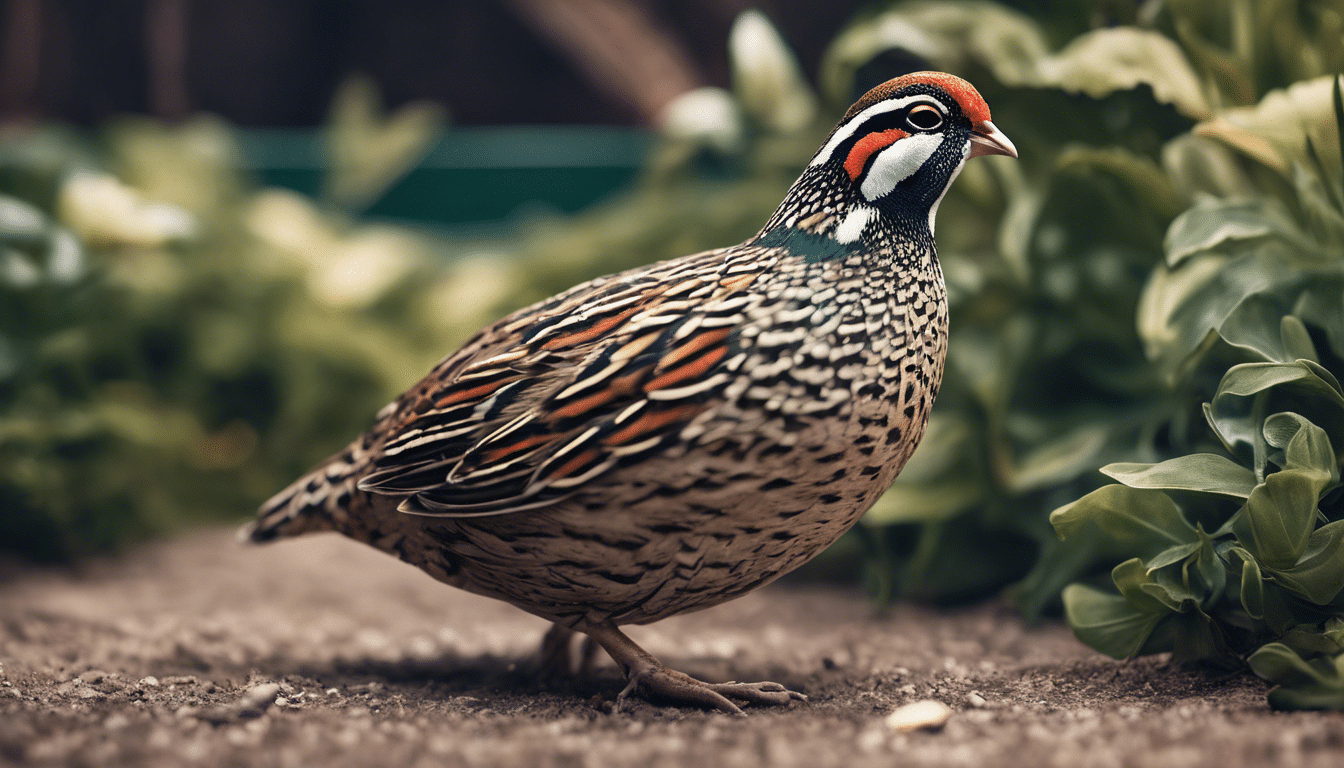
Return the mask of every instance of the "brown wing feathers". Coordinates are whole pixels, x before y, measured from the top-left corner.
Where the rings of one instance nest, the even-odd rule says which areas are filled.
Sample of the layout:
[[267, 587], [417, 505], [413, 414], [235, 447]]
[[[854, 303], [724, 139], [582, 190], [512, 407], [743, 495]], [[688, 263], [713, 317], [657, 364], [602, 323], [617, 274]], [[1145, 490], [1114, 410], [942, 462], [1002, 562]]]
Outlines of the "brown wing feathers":
[[[710, 406], [713, 391], [729, 377], [708, 375], [730, 356], [740, 302], [706, 302], [741, 291], [755, 276], [736, 274], [724, 282], [715, 268], [654, 292], [655, 278], [629, 282], [613, 279], [586, 295], [569, 295], [496, 326], [514, 339], [512, 349], [469, 364], [421, 392], [404, 417], [384, 427], [385, 438], [371, 472], [360, 480], [359, 489], [373, 493], [407, 496], [400, 509], [409, 513], [450, 516], [490, 515], [547, 505], [616, 465], [637, 462]], [[448, 360], [439, 371], [452, 370], [454, 361]]]

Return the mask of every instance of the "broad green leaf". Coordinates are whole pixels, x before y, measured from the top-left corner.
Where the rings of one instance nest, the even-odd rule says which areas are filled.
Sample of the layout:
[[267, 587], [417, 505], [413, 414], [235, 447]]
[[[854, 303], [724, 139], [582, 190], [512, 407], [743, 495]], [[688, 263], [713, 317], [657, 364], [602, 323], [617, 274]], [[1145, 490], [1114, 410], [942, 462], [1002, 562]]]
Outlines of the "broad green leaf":
[[1275, 683], [1289, 685], [1307, 683], [1319, 683], [1328, 680], [1323, 671], [1309, 664], [1290, 648], [1282, 643], [1274, 642], [1263, 646], [1253, 653], [1247, 660], [1252, 669], [1258, 676]]
[[0, 194], [0, 238], [6, 241], [23, 240], [36, 240], [45, 236], [48, 229], [48, 220], [41, 210], [21, 200]]
[[1285, 468], [1319, 473], [1322, 490], [1339, 480], [1339, 467], [1331, 442], [1326, 432], [1299, 414], [1286, 412], [1273, 414], [1266, 418], [1263, 429], [1265, 439], [1268, 445], [1280, 450], [1273, 459]]
[[1057, 55], [1040, 62], [1036, 86], [1055, 86], [1072, 93], [1082, 92], [1093, 98], [1101, 98], [1119, 90], [1129, 90], [1141, 85], [1149, 85], [1158, 101], [1172, 104], [1185, 115], [1201, 120], [1212, 113], [1198, 77], [1177, 45], [1169, 38], [1159, 33], [1134, 27], [1117, 27], [1096, 30], [1077, 37]]
[[1156, 464], [1114, 463], [1101, 468], [1101, 472], [1129, 487], [1147, 489], [1199, 491], [1243, 498], [1249, 496], [1256, 483], [1254, 473], [1249, 469], [1217, 454], [1190, 454]]
[[1272, 362], [1290, 362], [1298, 358], [1291, 354], [1284, 344], [1281, 329], [1281, 320], [1290, 311], [1279, 299], [1266, 293], [1257, 293], [1245, 297], [1218, 326], [1218, 333], [1228, 343], [1264, 360]]
[[[1301, 318], [1303, 322], [1324, 330], [1331, 349], [1339, 356], [1344, 357], [1344, 281], [1338, 276], [1315, 276], [1309, 285], [1300, 292], [1293, 310], [1293, 315]], [[1318, 362], [1316, 356], [1308, 357]]]
[[1201, 542], [1192, 542], [1171, 547], [1144, 562], [1145, 570], [1150, 573], [1167, 566], [1184, 560], [1199, 551], [1202, 546]]
[[1112, 571], [1112, 579], [1120, 593], [1136, 609], [1149, 613], [1177, 612], [1181, 610], [1181, 596], [1173, 595], [1166, 590], [1158, 586], [1145, 564], [1140, 558], [1133, 558], [1117, 565]]
[[1123, 596], [1106, 592], [1084, 585], [1072, 584], [1064, 588], [1062, 595], [1066, 618], [1078, 639], [1098, 651], [1117, 659], [1129, 658], [1137, 654], [1165, 613], [1147, 612], [1137, 609]]
[[1007, 477], [1007, 485], [1012, 491], [1019, 492], [1048, 486], [1093, 470], [1096, 464], [1096, 457], [1105, 446], [1110, 431], [1107, 426], [1085, 425], [1059, 439], [1045, 443], [1026, 455]]
[[1323, 634], [1333, 643], [1344, 650], [1344, 617], [1335, 617], [1328, 620], [1325, 624], [1323, 630]]
[[1288, 383], [1300, 383], [1310, 391], [1317, 393], [1344, 407], [1344, 398], [1337, 383], [1321, 377], [1318, 365], [1310, 365], [1300, 360], [1290, 363], [1251, 363], [1234, 366], [1222, 380], [1215, 398], [1225, 395], [1240, 396], [1249, 396], [1276, 386]]
[[1197, 199], [1203, 196], [1212, 196], [1216, 198], [1244, 198], [1260, 191], [1246, 171], [1241, 160], [1234, 151], [1216, 140], [1184, 133], [1169, 141], [1162, 149], [1162, 163], [1176, 188], [1188, 199]]
[[1227, 265], [1228, 257], [1207, 253], [1191, 258], [1174, 269], [1162, 264], [1157, 265], [1141, 293], [1136, 313], [1137, 330], [1145, 345], [1145, 352], [1149, 358], [1158, 359], [1165, 356], [1182, 341], [1184, 325], [1176, 320], [1177, 312], [1216, 280]]
[[770, 129], [786, 133], [796, 132], [810, 125], [817, 112], [817, 100], [806, 80], [800, 72], [797, 61], [774, 26], [763, 13], [757, 10], [747, 10], [739, 15], [732, 28], [729, 40], [729, 50], [733, 73], [734, 88], [744, 111], [758, 123]]
[[1344, 682], [1325, 685], [1310, 685], [1276, 688], [1269, 693], [1268, 702], [1273, 709], [1282, 710], [1344, 710]]
[[1305, 359], [1319, 364], [1320, 360], [1308, 330], [1301, 319], [1290, 314], [1283, 316], [1280, 320], [1280, 335], [1283, 346], [1287, 353], [1288, 359]]
[[1141, 556], [1152, 556], [1173, 545], [1197, 541], [1196, 531], [1182, 515], [1175, 503], [1164, 492], [1136, 489], [1123, 485], [1108, 485], [1094, 491], [1072, 503], [1056, 509], [1050, 516], [1050, 521], [1061, 539], [1066, 539], [1084, 525], [1094, 523], [1108, 536], [1130, 547]]
[[1289, 363], [1251, 363], [1234, 366], [1225, 374], [1206, 412], [1210, 425], [1234, 454], [1245, 457], [1246, 453], [1242, 446], [1251, 446], [1262, 434], [1261, 418], [1252, 406], [1252, 396], [1272, 390], [1272, 410], [1298, 412], [1329, 432], [1336, 430], [1344, 431], [1344, 398], [1333, 376], [1319, 365], [1307, 360], [1297, 360]]
[[1292, 648], [1276, 642], [1267, 644], [1256, 651], [1247, 660], [1253, 671], [1260, 677], [1280, 685], [1268, 695], [1271, 706], [1277, 709], [1301, 710], [1312, 709], [1344, 709], [1344, 655], [1316, 658], [1309, 662], [1304, 660]]
[[1216, 250], [1229, 254], [1228, 246], [1236, 246], [1265, 237], [1275, 236], [1300, 241], [1304, 238], [1296, 226], [1277, 204], [1262, 198], [1231, 200], [1205, 197], [1173, 220], [1167, 232], [1164, 244], [1167, 266], [1176, 267], [1194, 255]]
[[1323, 665], [1309, 663], [1294, 651], [1283, 643], [1267, 643], [1245, 659], [1255, 673], [1268, 681], [1285, 685], [1301, 685], [1301, 683], [1322, 683], [1337, 682], [1331, 670]]
[[1241, 563], [1240, 598], [1243, 607], [1252, 618], [1259, 619], [1264, 616], [1264, 585], [1258, 563], [1250, 553], [1241, 547], [1232, 547], [1228, 550], [1230, 555], [1235, 556]]
[[1323, 526], [1311, 533], [1300, 560], [1288, 568], [1275, 568], [1266, 563], [1267, 569], [1277, 583], [1319, 605], [1330, 603], [1344, 588], [1344, 521], [1336, 521]]
[[1238, 514], [1231, 528], [1238, 542], [1268, 568], [1291, 568], [1306, 551], [1316, 518], [1319, 493], [1324, 484], [1317, 472], [1287, 469], [1272, 474], [1251, 492], [1243, 509]]
[[837, 103], [850, 101], [854, 72], [884, 52], [894, 50], [912, 53], [944, 71], [964, 71], [972, 63], [987, 67], [997, 81], [1008, 85], [1029, 84], [1035, 80], [1039, 62], [1050, 54], [1044, 33], [1035, 21], [998, 3], [965, 2], [961, 3], [905, 3], [872, 15], [851, 26], [834, 40], [822, 65], [819, 79], [828, 98]]
[[1185, 562], [1183, 574], [1190, 589], [1195, 593], [1202, 608], [1208, 608], [1221, 599], [1226, 588], [1228, 576], [1226, 566], [1217, 553], [1216, 539], [1205, 532], [1200, 525], [1197, 530], [1201, 543], [1197, 556], [1193, 560]]
[[1308, 137], [1320, 152], [1322, 162], [1329, 167], [1340, 168], [1341, 159], [1332, 110], [1331, 91], [1335, 77], [1327, 76], [1296, 83], [1283, 90], [1270, 91], [1256, 106], [1224, 110], [1213, 119], [1195, 126], [1193, 132], [1198, 135], [1217, 139], [1277, 171], [1287, 177], [1293, 164], [1305, 162], [1307, 158], [1306, 144]]
[[1344, 646], [1337, 642], [1318, 625], [1308, 624], [1292, 628], [1281, 636], [1278, 640], [1304, 656], [1319, 654], [1337, 655], [1344, 652]]
[[390, 114], [383, 114], [375, 83], [366, 77], [355, 77], [344, 82], [335, 95], [325, 141], [330, 166], [324, 189], [326, 198], [346, 208], [359, 209], [374, 202], [422, 159], [442, 133], [446, 118], [441, 106], [425, 101], [406, 104]]
[[985, 489], [978, 483], [946, 479], [926, 483], [908, 482], [895, 484], [869, 509], [864, 518], [866, 524], [885, 525], [916, 523], [929, 523], [945, 520], [971, 507], [983, 498]]

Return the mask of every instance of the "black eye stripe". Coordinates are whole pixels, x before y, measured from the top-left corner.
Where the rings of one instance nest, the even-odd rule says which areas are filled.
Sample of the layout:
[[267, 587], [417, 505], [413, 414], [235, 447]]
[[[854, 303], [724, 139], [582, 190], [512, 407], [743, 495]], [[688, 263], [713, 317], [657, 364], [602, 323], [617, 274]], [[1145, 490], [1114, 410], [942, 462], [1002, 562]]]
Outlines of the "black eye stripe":
[[909, 112], [922, 106], [930, 106], [938, 110], [941, 118], [940, 124], [930, 129], [917, 129], [922, 130], [940, 130], [946, 128], [949, 122], [947, 114], [940, 105], [932, 101], [919, 101], [898, 110], [875, 115], [864, 122], [861, 130], [855, 132], [853, 136], [838, 147], [835, 155], [843, 159], [847, 156], [857, 142], [869, 135], [892, 129], [896, 129], [911, 133], [912, 126], [907, 119]]

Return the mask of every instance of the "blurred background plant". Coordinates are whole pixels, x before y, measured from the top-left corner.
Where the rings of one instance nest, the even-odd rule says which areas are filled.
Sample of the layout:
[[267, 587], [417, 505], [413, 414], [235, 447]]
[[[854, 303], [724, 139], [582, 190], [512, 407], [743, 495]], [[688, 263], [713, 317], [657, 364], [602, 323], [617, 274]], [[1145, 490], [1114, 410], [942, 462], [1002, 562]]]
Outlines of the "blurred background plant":
[[[376, 409], [482, 323], [592, 276], [745, 239], [758, 229], [846, 106], [866, 88], [913, 69], [945, 69], [974, 81], [1023, 158], [971, 163], [942, 206], [938, 241], [954, 314], [949, 369], [924, 446], [860, 527], [804, 570], [801, 577], [864, 581], [879, 599], [967, 600], [1006, 592], [1029, 618], [1064, 608], [1080, 639], [1115, 657], [1171, 650], [1179, 659], [1244, 664], [1279, 684], [1275, 705], [1344, 707], [1344, 573], [1339, 482], [1344, 423], [1344, 189], [1333, 74], [1344, 71], [1344, 1], [1206, 3], [1186, 0], [997, 3], [948, 1], [881, 4], [860, 13], [815, 57], [817, 85], [764, 13], [738, 15], [725, 46], [728, 88], [688, 75], [634, 106], [656, 128], [638, 174], [616, 194], [571, 214], [533, 208], [502, 229], [448, 228], [383, 219], [398, 196], [431, 211], [437, 188], [424, 181], [446, 152], [478, 153], [491, 139], [445, 126], [442, 111], [422, 103], [383, 113], [370, 80], [351, 79], [336, 95], [323, 142], [323, 179], [278, 190], [244, 169], [260, 138], [205, 117], [167, 125], [142, 118], [117, 120], [92, 133], [32, 127], [0, 143], [0, 279], [7, 309], [0, 335], [0, 546], [38, 556], [68, 559], [192, 521], [241, 517], [276, 487], [359, 431]], [[517, 0], [594, 72], [610, 72], [611, 58], [559, 4]], [[581, 165], [616, 168], [611, 156], [642, 153], [642, 135], [597, 132]], [[498, 132], [510, 155], [561, 133]], [[470, 189], [527, 181], [481, 163]], [[681, 55], [664, 45], [660, 67]]]

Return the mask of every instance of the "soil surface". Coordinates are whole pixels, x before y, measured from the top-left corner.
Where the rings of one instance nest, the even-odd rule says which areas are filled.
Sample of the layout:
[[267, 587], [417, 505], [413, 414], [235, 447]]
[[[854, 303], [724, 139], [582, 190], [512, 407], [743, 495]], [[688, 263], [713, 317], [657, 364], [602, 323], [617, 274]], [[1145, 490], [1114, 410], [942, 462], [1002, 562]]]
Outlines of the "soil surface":
[[[709, 680], [773, 680], [806, 693], [811, 701], [779, 709], [753, 708], [745, 718], [638, 700], [611, 714], [623, 680], [606, 657], [589, 680], [539, 681], [534, 653], [546, 624], [509, 606], [456, 591], [369, 548], [332, 536], [309, 537], [262, 548], [236, 546], [228, 532], [214, 531], [142, 549], [123, 559], [69, 571], [23, 572], [0, 585], [0, 764], [118, 766], [758, 766], [1210, 766], [1344, 766], [1344, 713], [1272, 713], [1265, 704], [1265, 685], [1249, 675], [1218, 679], [1150, 659], [1121, 664], [1092, 653], [1058, 624], [1029, 629], [1006, 607], [991, 605], [949, 612], [905, 605], [880, 615], [859, 594], [818, 588], [772, 587], [709, 611], [630, 629], [631, 637], [675, 668]], [[953, 710], [941, 730], [897, 731], [885, 719], [902, 704], [931, 698]]]

